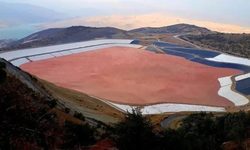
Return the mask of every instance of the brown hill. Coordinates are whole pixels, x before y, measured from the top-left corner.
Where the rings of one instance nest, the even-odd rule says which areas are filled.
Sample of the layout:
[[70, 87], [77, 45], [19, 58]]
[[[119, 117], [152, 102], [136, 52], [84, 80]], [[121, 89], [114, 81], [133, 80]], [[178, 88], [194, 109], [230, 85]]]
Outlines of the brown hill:
[[109, 38], [113, 38], [114, 35], [117, 38], [127, 38], [131, 37], [127, 34], [127, 31], [109, 27], [101, 28], [90, 27], [78, 26], [73, 26], [68, 28], [62, 29], [51, 29], [42, 31], [31, 35], [23, 39], [22, 39], [15, 43], [11, 44], [13, 46], [11, 46], [7, 48], [0, 49], [1, 50], [7, 50], [20, 49], [38, 47], [53, 45], [60, 44], [76, 42], [98, 39], [103, 38], [101, 39]]
[[148, 27], [146, 28], [140, 28], [129, 31], [119, 29], [110, 27], [103, 27], [99, 28], [95, 27], [74, 26], [67, 28], [54, 28], [45, 30], [35, 33], [20, 40], [10, 43], [7, 47], [0, 49], [0, 51], [7, 50], [11, 50], [29, 48], [39, 47], [52, 45], [61, 44], [91, 40], [96, 39], [104, 39], [108, 38], [110, 39], [114, 38], [131, 39], [140, 39], [140, 37], [148, 36], [148, 33], [153, 34], [165, 33], [178, 34], [188, 33], [200, 35], [214, 33], [214, 32], [206, 28], [200, 27], [194, 25], [184, 24], [179, 24], [157, 28]]
[[250, 34], [234, 34], [216, 33], [218, 34], [200, 35], [190, 35], [182, 36], [181, 38], [195, 44], [204, 48], [216, 50], [221, 52], [226, 53], [237, 56], [248, 58], [250, 58]]
[[212, 33], [212, 31], [208, 29], [203, 27], [199, 27], [194, 25], [184, 24], [178, 24], [174, 25], [168, 26], [156, 28], [148, 27], [135, 29], [130, 31], [131, 32], [150, 33], [201, 33], [205, 34]]
[[64, 28], [53, 28], [49, 29], [37, 32], [26, 37], [19, 40], [15, 41], [12, 42], [7, 44], [6, 47], [9, 47], [14, 46], [20, 44], [22, 44], [35, 41], [36, 40], [42, 39], [43, 38], [47, 38], [53, 35], [62, 30], [64, 30]]

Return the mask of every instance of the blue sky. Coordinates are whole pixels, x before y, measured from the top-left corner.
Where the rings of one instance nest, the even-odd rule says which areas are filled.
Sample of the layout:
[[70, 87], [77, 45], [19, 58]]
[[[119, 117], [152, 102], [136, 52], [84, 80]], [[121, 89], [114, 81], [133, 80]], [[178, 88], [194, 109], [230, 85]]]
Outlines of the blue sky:
[[[250, 12], [249, 8], [250, 6], [250, 0], [0, 0], [1, 1], [17, 3], [26, 3], [40, 6], [52, 9], [59, 12], [62, 12], [71, 16], [92, 16], [96, 15], [125, 14], [133, 14], [133, 15], [150, 13], [155, 12], [159, 12], [173, 14], [177, 16], [184, 17], [190, 19], [196, 19], [215, 22], [224, 23], [235, 24], [250, 27], [250, 18], [249, 20]], [[85, 11], [88, 10], [88, 13]]]

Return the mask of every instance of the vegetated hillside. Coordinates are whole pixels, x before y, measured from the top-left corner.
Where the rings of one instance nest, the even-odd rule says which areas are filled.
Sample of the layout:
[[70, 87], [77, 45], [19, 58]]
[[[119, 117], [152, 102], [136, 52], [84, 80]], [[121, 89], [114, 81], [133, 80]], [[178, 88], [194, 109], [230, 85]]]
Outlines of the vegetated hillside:
[[211, 33], [213, 32], [208, 29], [203, 27], [199, 27], [194, 25], [184, 24], [178, 24], [174, 25], [168, 26], [156, 28], [150, 27], [140, 28], [129, 31], [129, 32], [133, 32], [148, 33], [186, 33], [207, 34]]
[[0, 24], [10, 25], [14, 25], [26, 23], [41, 23], [55, 21], [62, 19], [62, 14], [49, 9], [48, 9], [38, 6], [22, 3], [9, 3], [0, 1]]
[[182, 36], [181, 38], [202, 47], [212, 49], [219, 51], [237, 56], [248, 58], [250, 58], [250, 34], [232, 34], [216, 33], [218, 34], [200, 35], [190, 35]]
[[17, 40], [15, 39], [2, 39], [4, 40], [0, 40], [0, 48], [3, 47], [9, 46], [7, 45], [13, 42]]
[[149, 118], [142, 116], [140, 112], [136, 111], [132, 114], [128, 113], [124, 121], [119, 123], [115, 125], [113, 132], [111, 132], [111, 136], [116, 143], [119, 150], [128, 150], [132, 149], [135, 150], [139, 149], [148, 150], [220, 150], [218, 149], [230, 150], [234, 149], [241, 150], [249, 149], [250, 125], [250, 114], [245, 112], [230, 113], [219, 117], [217, 117], [211, 113], [199, 112], [201, 113], [192, 114], [183, 119], [181, 124], [178, 129], [168, 129], [160, 131], [156, 131]]
[[[86, 149], [90, 145], [94, 145], [97, 141], [101, 140], [99, 131], [95, 127], [91, 127], [87, 124], [80, 124], [69, 121], [64, 117], [67, 115], [67, 110], [61, 111], [60, 115], [54, 111], [57, 105], [56, 101], [43, 97], [39, 92], [35, 92], [22, 82], [17, 77], [6, 71], [6, 65], [0, 61], [0, 121], [0, 149], [3, 150], [11, 149], [20, 150], [43, 149]], [[81, 114], [75, 113], [79, 116]], [[75, 118], [70, 120], [77, 119]]]
[[[7, 48], [1, 49], [0, 50], [7, 50], [20, 49], [36, 47], [40, 47], [44, 46], [60, 44], [76, 42], [84, 41], [102, 38], [104, 39], [107, 38], [113, 38], [113, 36], [118, 37], [126, 38], [130, 38], [130, 36], [126, 31], [114, 28], [109, 27], [99, 28], [92, 27], [76, 26], [71, 26], [73, 27], [65, 28], [66, 29], [47, 30], [39, 32], [39, 35], [47, 35], [43, 38], [41, 38], [34, 41], [26, 42], [16, 45]], [[29, 36], [19, 41], [24, 41], [28, 39], [32, 39], [32, 35]], [[50, 36], [47, 37], [48, 32]], [[33, 34], [34, 37], [37, 34]], [[44, 34], [45, 31], [47, 34]], [[52, 33], [50, 32], [53, 31]]]
[[100, 38], [112, 38], [113, 35], [118, 34], [125, 34], [126, 36], [126, 31], [114, 28], [109, 27], [103, 28], [86, 27], [82, 26], [74, 26], [61, 31], [60, 31], [56, 34], [52, 36], [51, 37], [56, 40], [54, 41], [57, 43], [67, 43], [74, 42], [83, 41]]
[[44, 38], [48, 38], [48, 37], [52, 36], [58, 32], [64, 29], [65, 28], [53, 28], [45, 30], [38, 32], [37, 32], [26, 37], [22, 39], [16, 41], [10, 42], [10, 43], [5, 46], [8, 47], [16, 45], [30, 42], [40, 39]]

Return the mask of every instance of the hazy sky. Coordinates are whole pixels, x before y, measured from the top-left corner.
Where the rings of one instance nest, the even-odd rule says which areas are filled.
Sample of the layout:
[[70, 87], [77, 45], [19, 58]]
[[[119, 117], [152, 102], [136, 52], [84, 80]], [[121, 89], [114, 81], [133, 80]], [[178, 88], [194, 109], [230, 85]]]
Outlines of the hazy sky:
[[132, 15], [143, 14], [155, 12], [160, 12], [173, 14], [177, 16], [193, 19], [195, 19], [225, 23], [235, 24], [250, 27], [250, 18], [249, 20], [250, 12], [249, 8], [250, 6], [250, 0], [0, 0], [0, 1], [20, 3], [27, 3], [37, 5], [55, 10], [73, 16], [91, 16], [95, 15], [126, 14]]

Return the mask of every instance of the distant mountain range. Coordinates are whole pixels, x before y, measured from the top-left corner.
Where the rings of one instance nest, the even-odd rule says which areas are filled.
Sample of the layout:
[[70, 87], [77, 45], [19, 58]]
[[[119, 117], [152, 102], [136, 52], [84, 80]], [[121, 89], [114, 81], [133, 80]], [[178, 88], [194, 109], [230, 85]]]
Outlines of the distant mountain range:
[[0, 48], [3, 47], [9, 46], [7, 45], [9, 44], [16, 41], [16, 39], [3, 39], [5, 40], [0, 40]]
[[213, 32], [205, 28], [192, 25], [184, 24], [176, 24], [178, 25], [166, 26], [167, 27], [153, 28], [150, 27], [146, 28], [141, 28], [128, 31], [110, 27], [96, 28], [97, 27], [74, 26], [67, 28], [54, 28], [41, 31], [28, 36], [22, 39], [7, 44], [5, 48], [0, 49], [0, 50], [21, 49], [35, 47], [39, 47], [51, 45], [61, 44], [68, 43], [77, 42], [96, 39], [101, 39], [110, 38], [108, 39], [116, 38], [129, 39], [133, 39], [135, 34], [149, 34], [168, 33], [183, 34], [187, 33], [198, 34], [209, 34]]
[[62, 20], [62, 14], [56, 12], [52, 10], [37, 6], [28, 4], [18, 3], [11, 3], [1, 2], [0, 0], [0, 24], [9, 25], [23, 24], [32, 23], [41, 23], [46, 22], [59, 21], [61, 18]]

